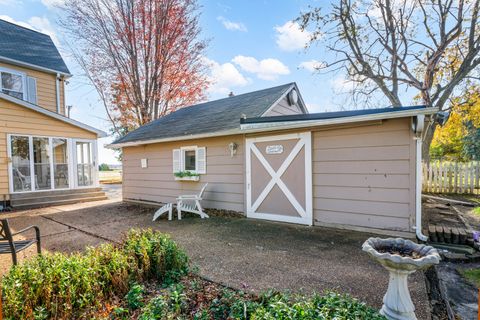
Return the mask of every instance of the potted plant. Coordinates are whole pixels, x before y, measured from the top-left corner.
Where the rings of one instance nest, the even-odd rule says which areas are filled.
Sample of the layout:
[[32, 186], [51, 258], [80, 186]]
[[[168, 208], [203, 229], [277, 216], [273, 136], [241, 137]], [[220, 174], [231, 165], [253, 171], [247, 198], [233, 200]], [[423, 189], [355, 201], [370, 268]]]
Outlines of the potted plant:
[[189, 171], [180, 171], [174, 173], [175, 180], [180, 181], [199, 181], [199, 174]]

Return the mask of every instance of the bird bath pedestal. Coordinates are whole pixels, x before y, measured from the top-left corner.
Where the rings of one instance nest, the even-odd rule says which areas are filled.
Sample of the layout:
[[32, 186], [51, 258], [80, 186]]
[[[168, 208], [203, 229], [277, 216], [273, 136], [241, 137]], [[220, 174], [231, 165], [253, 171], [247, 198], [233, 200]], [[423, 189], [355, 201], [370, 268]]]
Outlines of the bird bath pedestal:
[[415, 308], [410, 296], [407, 279], [409, 275], [418, 270], [426, 269], [435, 264], [439, 263], [440, 257], [436, 249], [430, 246], [415, 243], [409, 240], [398, 238], [390, 238], [386, 239], [376, 238], [369, 238], [362, 246], [363, 251], [367, 252], [371, 257], [389, 271], [389, 282], [387, 291], [383, 299], [383, 304], [380, 313], [389, 319], [402, 320], [406, 320], [417, 319], [415, 315]]

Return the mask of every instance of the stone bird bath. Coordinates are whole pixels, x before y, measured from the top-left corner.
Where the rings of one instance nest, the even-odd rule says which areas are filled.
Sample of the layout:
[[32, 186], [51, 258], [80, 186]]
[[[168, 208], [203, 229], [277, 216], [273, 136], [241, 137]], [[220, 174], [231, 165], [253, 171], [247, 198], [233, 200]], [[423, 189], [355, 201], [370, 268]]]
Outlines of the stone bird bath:
[[362, 246], [362, 250], [366, 252], [376, 261], [389, 271], [389, 282], [387, 291], [383, 299], [383, 304], [380, 313], [389, 319], [404, 320], [417, 319], [415, 315], [415, 308], [410, 295], [407, 282], [408, 276], [418, 270], [428, 269], [431, 266], [439, 263], [440, 257], [436, 249], [430, 246], [415, 243], [409, 240], [398, 238], [390, 238], [386, 239], [376, 238], [369, 238]]

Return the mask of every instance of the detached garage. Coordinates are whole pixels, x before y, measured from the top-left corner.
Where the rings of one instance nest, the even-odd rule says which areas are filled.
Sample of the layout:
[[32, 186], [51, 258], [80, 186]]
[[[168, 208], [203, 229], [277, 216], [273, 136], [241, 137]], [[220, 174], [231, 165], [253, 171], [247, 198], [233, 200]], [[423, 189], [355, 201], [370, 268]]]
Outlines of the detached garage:
[[420, 236], [421, 219], [420, 190], [417, 175], [420, 165], [421, 132], [426, 119], [438, 110], [419, 106], [362, 110], [309, 114], [295, 83], [285, 85], [199, 104], [184, 108], [139, 128], [113, 143], [110, 147], [123, 149], [123, 199], [127, 201], [159, 204], [173, 202], [178, 195], [198, 192], [204, 184], [208, 182], [203, 202], [204, 207], [231, 210], [244, 213], [247, 217], [302, 224], [328, 226], [406, 236]]

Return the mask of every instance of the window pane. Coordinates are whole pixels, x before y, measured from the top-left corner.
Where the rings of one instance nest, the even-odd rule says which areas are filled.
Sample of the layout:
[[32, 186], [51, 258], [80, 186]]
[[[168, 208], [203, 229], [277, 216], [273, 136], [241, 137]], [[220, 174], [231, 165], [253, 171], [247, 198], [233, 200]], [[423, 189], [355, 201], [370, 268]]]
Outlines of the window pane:
[[51, 189], [50, 163], [49, 138], [40, 138], [34, 137], [33, 141], [34, 172], [35, 174], [34, 178], [35, 186], [36, 190], [42, 190]]
[[5, 94], [7, 94], [16, 98], [19, 99], [23, 100], [23, 93], [19, 92], [12, 91], [3, 89], [2, 92]]
[[22, 76], [19, 75], [3, 72], [1, 73], [2, 87], [4, 89], [13, 91], [22, 92], [23, 90], [23, 81]]
[[196, 154], [195, 150], [188, 150], [184, 151], [184, 165], [185, 163], [184, 169], [187, 170], [195, 171], [196, 169], [196, 158], [195, 154]]
[[13, 191], [31, 191], [30, 159], [29, 152], [29, 137], [12, 136], [11, 139], [12, 170], [13, 176]]
[[68, 180], [68, 164], [67, 147], [67, 143], [66, 139], [52, 139], [53, 149], [54, 173], [54, 189], [64, 188], [68, 188], [69, 185]]

